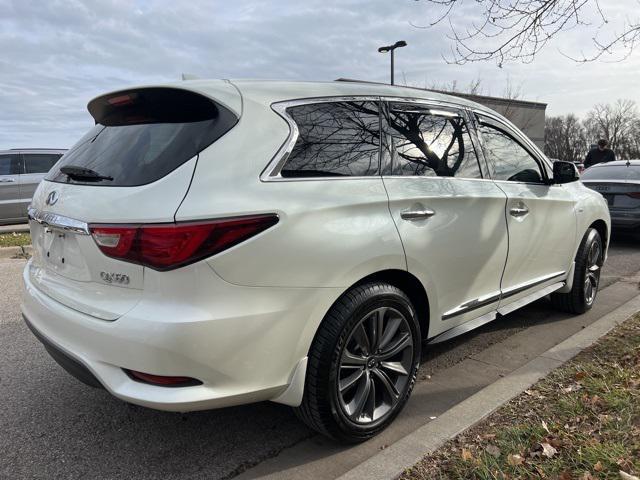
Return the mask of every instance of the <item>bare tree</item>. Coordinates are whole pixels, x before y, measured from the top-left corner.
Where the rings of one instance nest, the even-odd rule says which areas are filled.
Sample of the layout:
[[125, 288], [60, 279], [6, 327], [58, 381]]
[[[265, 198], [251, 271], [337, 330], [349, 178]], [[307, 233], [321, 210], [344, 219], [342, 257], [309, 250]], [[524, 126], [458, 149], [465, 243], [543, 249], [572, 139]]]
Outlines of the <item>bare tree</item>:
[[546, 154], [551, 158], [567, 161], [578, 162], [583, 161], [588, 148], [585, 129], [578, 117], [573, 114], [570, 114], [565, 116], [549, 117], [545, 120], [545, 127], [544, 138], [545, 142], [544, 149]]
[[[428, 28], [448, 20], [451, 30], [449, 37], [453, 42], [452, 55], [447, 61], [460, 64], [477, 61], [494, 60], [501, 66], [506, 62], [516, 60], [528, 63], [546, 46], [549, 41], [563, 31], [578, 28], [591, 33], [593, 45], [591, 53], [570, 56], [575, 60], [583, 62], [594, 60], [606, 55], [619, 59], [629, 55], [640, 38], [640, 21], [636, 19], [626, 19], [616, 24], [606, 14], [598, 0], [476, 0], [472, 3], [461, 0], [422, 0], [436, 7], [434, 16], [424, 25], [411, 24], [418, 28]], [[476, 18], [480, 21], [471, 25], [460, 26], [458, 21], [466, 22], [470, 18]]]
[[627, 158], [638, 155], [632, 151], [634, 143], [638, 143], [632, 137], [632, 133], [637, 132], [639, 119], [637, 107], [635, 102], [631, 100], [619, 100], [612, 104], [597, 104], [588, 114], [584, 123], [588, 141], [594, 143], [600, 138], [607, 139], [611, 148], [615, 151], [618, 157], [623, 158]]

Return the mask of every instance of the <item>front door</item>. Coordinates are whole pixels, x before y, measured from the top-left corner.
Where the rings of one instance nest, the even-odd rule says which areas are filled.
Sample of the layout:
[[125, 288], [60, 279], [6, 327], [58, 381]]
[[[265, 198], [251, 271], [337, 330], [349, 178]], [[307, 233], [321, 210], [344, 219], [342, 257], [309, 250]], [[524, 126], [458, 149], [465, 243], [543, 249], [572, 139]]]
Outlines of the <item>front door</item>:
[[17, 221], [19, 214], [18, 204], [20, 196], [19, 186], [20, 172], [19, 155], [15, 153], [10, 153], [6, 154], [0, 154], [0, 223], [11, 223]]
[[430, 303], [430, 336], [434, 336], [469, 320], [491, 314], [497, 307], [500, 295], [500, 280], [506, 259], [508, 239], [504, 215], [506, 196], [494, 182], [485, 179], [462, 111], [413, 103], [391, 103], [384, 116], [388, 142], [383, 151], [390, 164], [383, 168], [383, 179], [389, 198], [390, 210], [404, 245], [408, 271], [416, 276], [426, 288]]
[[486, 117], [479, 117], [478, 133], [480, 137], [487, 162], [497, 186], [508, 196], [505, 214], [509, 235], [509, 252], [501, 285], [502, 293], [501, 306], [515, 301], [549, 285], [555, 285], [564, 280], [570, 270], [576, 235], [575, 199], [571, 192], [571, 186], [550, 184], [543, 160], [537, 157], [516, 132], [500, 122]]

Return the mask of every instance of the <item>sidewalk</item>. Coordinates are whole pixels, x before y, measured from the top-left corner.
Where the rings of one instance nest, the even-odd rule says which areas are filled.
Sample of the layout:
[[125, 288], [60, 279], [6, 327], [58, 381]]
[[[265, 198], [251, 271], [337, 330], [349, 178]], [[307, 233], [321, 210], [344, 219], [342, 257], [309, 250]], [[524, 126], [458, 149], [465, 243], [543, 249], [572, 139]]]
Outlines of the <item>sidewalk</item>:
[[416, 464], [426, 455], [433, 452], [449, 440], [482, 420], [494, 411], [569, 360], [640, 310], [640, 294], [636, 297], [559, 344], [542, 353], [521, 367], [455, 406], [434, 421], [427, 424], [340, 477], [340, 480], [387, 480], [396, 478], [409, 468]]

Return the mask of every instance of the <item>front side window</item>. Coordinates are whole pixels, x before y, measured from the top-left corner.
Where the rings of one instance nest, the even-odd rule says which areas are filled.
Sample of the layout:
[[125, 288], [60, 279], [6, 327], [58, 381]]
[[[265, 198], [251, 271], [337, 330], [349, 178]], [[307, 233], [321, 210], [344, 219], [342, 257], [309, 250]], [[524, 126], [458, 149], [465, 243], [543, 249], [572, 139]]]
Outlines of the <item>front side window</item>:
[[392, 165], [392, 174], [403, 176], [440, 176], [466, 178], [482, 178], [477, 157], [469, 133], [466, 123], [463, 118], [454, 113], [433, 111], [405, 104], [393, 104], [390, 109], [386, 123], [391, 139], [393, 156]]
[[528, 151], [508, 134], [493, 126], [481, 123], [479, 126], [484, 151], [488, 161], [493, 168], [493, 179], [500, 180], [531, 183], [543, 183], [543, 180], [538, 163]]
[[286, 111], [296, 124], [299, 132], [296, 142], [285, 164], [280, 173], [282, 177], [370, 176], [377, 175], [379, 170], [379, 146], [380, 142], [379, 109], [377, 102], [323, 102], [289, 107]]
[[61, 154], [23, 154], [25, 162], [25, 171], [27, 174], [36, 173], [47, 173], [58, 160], [61, 156]]
[[0, 175], [15, 175], [20, 173], [18, 155], [14, 154], [0, 154]]

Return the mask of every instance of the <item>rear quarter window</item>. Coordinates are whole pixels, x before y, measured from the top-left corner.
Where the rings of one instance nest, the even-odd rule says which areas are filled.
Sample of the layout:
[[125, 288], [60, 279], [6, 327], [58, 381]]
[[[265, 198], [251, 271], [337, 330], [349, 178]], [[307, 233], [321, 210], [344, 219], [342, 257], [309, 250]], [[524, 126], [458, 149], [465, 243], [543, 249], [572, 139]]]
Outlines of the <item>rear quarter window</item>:
[[377, 102], [322, 102], [289, 107], [287, 113], [297, 125], [298, 135], [296, 142], [285, 164], [280, 173], [282, 177], [296, 178], [305, 177], [345, 177], [378, 175], [379, 169], [380, 130], [379, 109]]
[[[111, 186], [138, 186], [153, 182], [165, 176], [192, 158], [219, 138], [236, 124], [238, 119], [234, 113], [211, 99], [190, 91], [170, 88], [149, 88], [119, 92], [98, 98], [89, 103], [88, 108], [97, 124], [69, 150], [47, 176], [47, 180], [57, 182]], [[59, 170], [66, 166], [88, 169], [105, 178], [99, 180], [67, 176]]]

